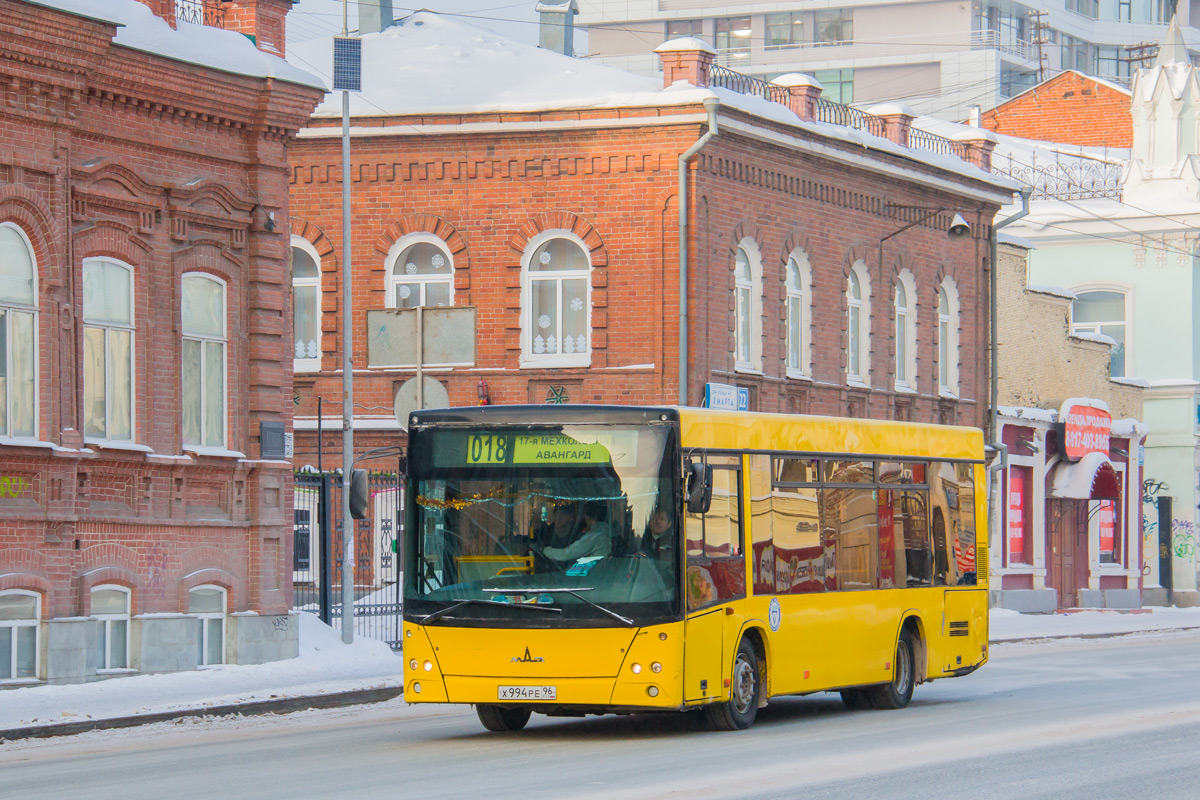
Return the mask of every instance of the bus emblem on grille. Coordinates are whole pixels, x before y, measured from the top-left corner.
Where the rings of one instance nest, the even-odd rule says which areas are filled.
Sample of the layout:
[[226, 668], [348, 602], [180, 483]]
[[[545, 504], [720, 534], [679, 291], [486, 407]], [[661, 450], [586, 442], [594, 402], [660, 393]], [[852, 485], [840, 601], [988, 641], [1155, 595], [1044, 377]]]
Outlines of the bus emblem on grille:
[[528, 647], [526, 647], [523, 657], [515, 657], [511, 659], [512, 663], [535, 663], [544, 661], [543, 657], [532, 657]]

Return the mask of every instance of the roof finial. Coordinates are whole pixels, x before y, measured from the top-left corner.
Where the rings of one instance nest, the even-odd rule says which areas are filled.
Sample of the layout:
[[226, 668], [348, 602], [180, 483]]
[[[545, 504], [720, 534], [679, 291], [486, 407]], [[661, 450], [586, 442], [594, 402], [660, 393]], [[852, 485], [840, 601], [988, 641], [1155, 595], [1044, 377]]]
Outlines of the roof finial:
[[1173, 64], [1191, 64], [1191, 59], [1183, 39], [1176, 17], [1172, 16], [1168, 29], [1160, 45], [1157, 58], [1155, 62], [1155, 67]]

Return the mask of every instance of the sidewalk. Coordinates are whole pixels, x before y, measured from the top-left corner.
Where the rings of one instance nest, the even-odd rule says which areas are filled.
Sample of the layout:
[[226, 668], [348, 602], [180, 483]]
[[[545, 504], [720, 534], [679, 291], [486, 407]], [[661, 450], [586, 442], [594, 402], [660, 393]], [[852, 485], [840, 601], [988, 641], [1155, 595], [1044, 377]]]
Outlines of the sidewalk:
[[[312, 614], [301, 614], [299, 658], [253, 666], [230, 665], [178, 673], [121, 678], [95, 683], [0, 690], [0, 744], [4, 740], [72, 734], [94, 729], [125, 727], [191, 716], [273, 713], [383, 701], [402, 694], [402, 658], [381, 642], [358, 636], [352, 646], [342, 644], [339, 632], [320, 623]], [[1044, 615], [1028, 615], [997, 608], [990, 612], [990, 641], [995, 644], [1052, 639], [1109, 637], [1142, 632], [1200, 629], [1200, 608], [1147, 608], [1128, 611], [1092, 610]]]

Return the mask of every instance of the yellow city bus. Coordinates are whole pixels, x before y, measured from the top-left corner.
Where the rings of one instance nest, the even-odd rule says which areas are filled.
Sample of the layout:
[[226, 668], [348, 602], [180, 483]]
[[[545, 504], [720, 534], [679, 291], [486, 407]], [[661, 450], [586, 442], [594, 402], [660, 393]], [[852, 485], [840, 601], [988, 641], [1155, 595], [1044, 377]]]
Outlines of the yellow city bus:
[[988, 660], [986, 568], [986, 524], [981, 430], [884, 421], [675, 408], [563, 405], [421, 410], [410, 417], [403, 632], [405, 698], [408, 702], [472, 704], [489, 731], [520, 730], [533, 712], [564, 716], [703, 708], [716, 729], [745, 729], [771, 697], [837, 690], [848, 708], [900, 708], [909, 704], [916, 683], [970, 673]]

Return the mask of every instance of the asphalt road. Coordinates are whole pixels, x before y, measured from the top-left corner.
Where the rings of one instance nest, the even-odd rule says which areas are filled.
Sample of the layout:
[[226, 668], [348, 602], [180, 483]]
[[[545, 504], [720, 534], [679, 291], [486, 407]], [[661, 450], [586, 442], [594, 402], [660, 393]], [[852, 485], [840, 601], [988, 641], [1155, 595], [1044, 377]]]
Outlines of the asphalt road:
[[912, 706], [902, 711], [846, 711], [833, 694], [773, 701], [750, 732], [710, 733], [695, 714], [638, 718], [534, 719], [523, 734], [496, 735], [484, 732], [469, 707], [405, 707], [401, 702], [267, 718], [195, 721], [0, 745], [0, 798], [295, 798], [299, 797], [536, 799], [541, 798], [1000, 798], [1200, 798], [1200, 696], [1195, 692], [1200, 633], [1151, 635], [1079, 642], [994, 647], [990, 664], [973, 675], [918, 687]]

